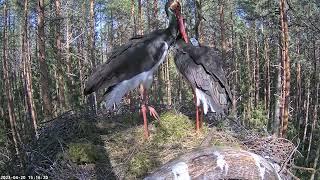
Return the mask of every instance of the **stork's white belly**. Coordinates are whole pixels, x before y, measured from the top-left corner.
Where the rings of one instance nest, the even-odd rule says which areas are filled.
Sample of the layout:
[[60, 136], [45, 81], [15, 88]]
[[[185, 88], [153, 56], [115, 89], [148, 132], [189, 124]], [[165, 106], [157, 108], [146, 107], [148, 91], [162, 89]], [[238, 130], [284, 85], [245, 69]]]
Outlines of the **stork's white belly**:
[[150, 88], [151, 85], [153, 80], [153, 74], [154, 72], [165, 59], [168, 52], [169, 47], [167, 43], [163, 42], [165, 43], [165, 49], [166, 49], [162, 55], [160, 61], [156, 64], [148, 71], [147, 71], [140, 73], [133, 77], [127, 80], [125, 80], [120, 83], [106, 96], [105, 101], [107, 109], [108, 109], [112, 108], [114, 104], [119, 104], [123, 96], [128, 92], [136, 88], [141, 84], [146, 88]]

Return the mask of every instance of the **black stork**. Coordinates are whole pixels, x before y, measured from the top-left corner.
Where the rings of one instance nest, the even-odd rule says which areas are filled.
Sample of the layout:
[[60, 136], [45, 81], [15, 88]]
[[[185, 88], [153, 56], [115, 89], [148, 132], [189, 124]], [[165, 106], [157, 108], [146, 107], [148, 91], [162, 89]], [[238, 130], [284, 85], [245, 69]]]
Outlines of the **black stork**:
[[[185, 77], [192, 87], [194, 96], [194, 100], [196, 104], [196, 128], [197, 132], [202, 126], [202, 113], [207, 114], [208, 110], [210, 110], [219, 114], [224, 114], [231, 102], [232, 96], [224, 71], [222, 67], [222, 60], [219, 52], [216, 50], [206, 46], [195, 46], [190, 43], [186, 43], [182, 41], [181, 36], [179, 36], [176, 43], [174, 50], [174, 58], [175, 64], [180, 73]], [[198, 44], [195, 39], [191, 39], [192, 44], [194, 41]]]
[[179, 33], [182, 34], [182, 38], [186, 41], [188, 41], [181, 13], [181, 7], [178, 0], [168, 0], [165, 7], [166, 14], [169, 19], [169, 25], [166, 29], [162, 29], [154, 31], [149, 34], [138, 36], [130, 39], [128, 43], [119, 47], [119, 48], [113, 50], [110, 57], [107, 62], [96, 68], [88, 79], [84, 90], [84, 94], [87, 95], [100, 89], [105, 88], [106, 90], [102, 98], [106, 103], [107, 109], [111, 109], [114, 104], [118, 104], [126, 93], [136, 88], [140, 85], [141, 102], [141, 110], [144, 122], [144, 134], [146, 139], [149, 136], [147, 120], [146, 114], [147, 108], [153, 117], [158, 118], [158, 115], [152, 106], [147, 106], [147, 94], [146, 90], [151, 86], [153, 78], [153, 74], [161, 63], [165, 60], [170, 47], [175, 41]]

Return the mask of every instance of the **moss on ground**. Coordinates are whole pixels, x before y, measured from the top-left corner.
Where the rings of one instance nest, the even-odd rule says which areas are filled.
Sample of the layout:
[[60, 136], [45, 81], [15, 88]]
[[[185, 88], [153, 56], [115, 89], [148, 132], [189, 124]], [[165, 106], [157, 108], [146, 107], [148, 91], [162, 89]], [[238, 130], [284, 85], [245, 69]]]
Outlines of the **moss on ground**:
[[100, 155], [98, 150], [96, 146], [90, 143], [73, 143], [69, 144], [69, 147], [67, 154], [69, 159], [70, 158], [72, 162], [79, 164], [92, 163], [94, 163], [99, 159]]

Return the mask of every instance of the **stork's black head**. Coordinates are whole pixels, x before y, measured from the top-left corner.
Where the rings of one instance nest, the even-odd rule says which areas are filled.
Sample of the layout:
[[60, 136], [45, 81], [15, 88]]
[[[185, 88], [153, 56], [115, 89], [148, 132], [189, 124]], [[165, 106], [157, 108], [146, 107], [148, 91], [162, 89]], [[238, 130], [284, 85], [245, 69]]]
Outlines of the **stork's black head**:
[[170, 20], [172, 20], [173, 18], [171, 17], [175, 17], [174, 19], [177, 20], [179, 31], [186, 43], [188, 43], [188, 38], [186, 33], [184, 24], [183, 19], [184, 19], [182, 15], [181, 14], [181, 6], [179, 0], [168, 0], [165, 7], [166, 13]]

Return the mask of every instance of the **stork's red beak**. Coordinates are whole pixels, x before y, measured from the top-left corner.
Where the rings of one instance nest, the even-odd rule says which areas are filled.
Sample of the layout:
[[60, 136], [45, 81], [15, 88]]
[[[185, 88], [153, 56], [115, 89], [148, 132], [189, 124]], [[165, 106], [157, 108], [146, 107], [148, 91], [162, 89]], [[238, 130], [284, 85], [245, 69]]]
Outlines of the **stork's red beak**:
[[184, 21], [182, 16], [179, 9], [178, 11], [177, 9], [176, 14], [176, 16], [178, 20], [179, 31], [181, 34], [185, 42], [188, 43], [188, 37], [185, 30]]

